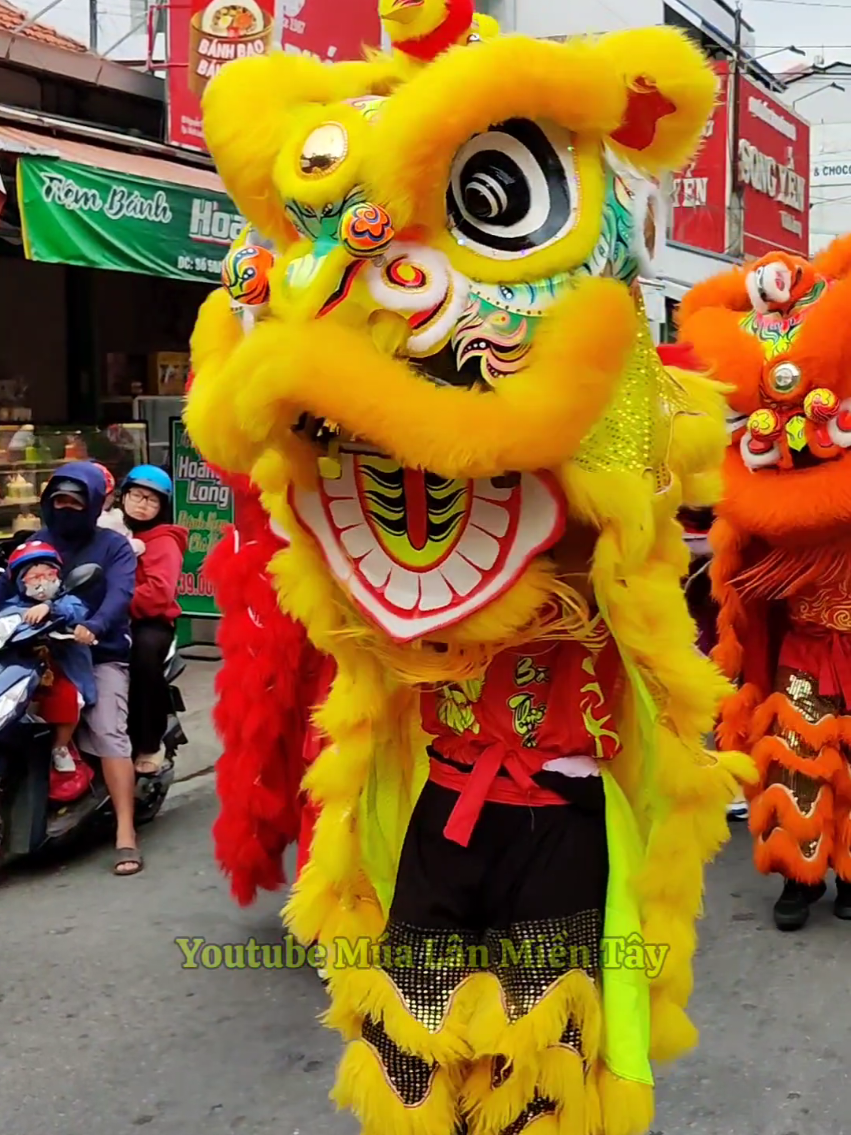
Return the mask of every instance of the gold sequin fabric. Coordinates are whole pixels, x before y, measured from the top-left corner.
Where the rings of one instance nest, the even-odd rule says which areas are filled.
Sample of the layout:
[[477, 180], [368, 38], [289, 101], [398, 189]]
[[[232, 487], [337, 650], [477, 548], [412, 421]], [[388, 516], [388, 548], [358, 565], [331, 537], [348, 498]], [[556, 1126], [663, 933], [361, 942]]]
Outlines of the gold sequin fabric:
[[640, 330], [635, 347], [609, 407], [584, 439], [572, 462], [579, 468], [589, 472], [631, 472], [650, 479], [656, 493], [663, 492], [670, 487], [671, 477], [668, 462], [674, 418], [679, 414], [691, 412], [686, 393], [661, 363], [644, 315], [643, 306], [639, 304]]
[[[842, 703], [837, 699], [819, 695], [817, 679], [806, 672], [781, 666], [777, 672], [774, 691], [783, 694], [789, 703], [807, 724], [815, 725], [827, 718], [843, 712]], [[801, 818], [810, 819], [815, 814], [821, 793], [828, 790], [824, 779], [816, 775], [810, 776], [799, 768], [791, 768], [774, 759], [767, 769], [764, 780], [764, 792], [778, 785], [787, 792]], [[775, 721], [770, 734], [783, 741], [790, 751], [800, 759], [816, 761], [820, 753], [806, 743], [800, 733]], [[806, 861], [814, 859], [819, 851], [819, 839], [796, 840], [801, 856]], [[757, 838], [765, 843], [781, 824], [780, 814], [774, 812]]]
[[513, 1022], [532, 1010], [552, 985], [568, 971], [579, 969], [595, 979], [600, 969], [600, 941], [602, 933], [602, 915], [598, 910], [588, 910], [560, 919], [516, 922], [506, 930], [491, 930], [484, 938], [489, 957], [496, 962], [492, 967], [502, 985], [509, 1019]]
[[465, 979], [475, 971], [476, 949], [480, 942], [478, 935], [469, 931], [444, 931], [428, 930], [392, 919], [388, 921], [382, 957], [387, 959], [380, 967], [391, 978], [402, 1001], [411, 1017], [433, 1033], [440, 1029], [454, 993]]
[[[382, 946], [380, 968], [392, 982], [409, 1015], [434, 1034], [445, 1020], [454, 993], [470, 975], [484, 970], [496, 975], [501, 985], [508, 1019], [512, 1022], [529, 1013], [562, 975], [579, 969], [596, 981], [601, 963], [602, 913], [597, 910], [587, 910], [565, 918], [518, 922], [503, 930], [493, 930], [481, 935], [468, 931], [435, 931], [390, 919]], [[417, 1107], [427, 1098], [438, 1066], [402, 1051], [387, 1033], [382, 1023], [366, 1016], [360, 1033], [379, 1058], [387, 1082], [406, 1107]], [[504, 1135], [521, 1131], [553, 1104], [537, 1097]], [[581, 1031], [575, 1021], [569, 1018], [559, 1042], [583, 1056]], [[512, 1064], [498, 1055], [492, 1061], [492, 1086], [497, 1089], [511, 1077]]]
[[361, 1038], [371, 1046], [382, 1066], [386, 1079], [399, 1099], [408, 1107], [416, 1107], [423, 1103], [429, 1094], [437, 1069], [437, 1064], [427, 1062], [418, 1056], [402, 1052], [387, 1034], [381, 1022], [367, 1016], [362, 1025]]
[[[811, 725], [815, 725], [826, 717], [834, 716], [843, 712], [839, 699], [826, 697], [818, 693], [818, 682], [813, 676], [801, 671], [783, 667], [778, 669], [774, 690], [783, 694], [806, 722]], [[795, 753], [804, 756], [814, 756], [813, 750], [806, 746], [799, 734], [776, 725], [776, 731]]]

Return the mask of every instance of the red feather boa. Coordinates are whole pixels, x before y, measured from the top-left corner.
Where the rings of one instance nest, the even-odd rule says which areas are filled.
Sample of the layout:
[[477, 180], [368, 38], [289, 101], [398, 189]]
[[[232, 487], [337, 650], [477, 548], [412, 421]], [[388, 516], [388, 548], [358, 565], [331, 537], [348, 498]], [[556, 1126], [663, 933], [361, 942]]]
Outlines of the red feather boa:
[[218, 638], [223, 663], [216, 682], [217, 702], [212, 716], [224, 749], [215, 769], [221, 806], [213, 831], [216, 859], [230, 880], [232, 895], [241, 906], [251, 904], [260, 889], [274, 891], [287, 883], [282, 858], [287, 846], [299, 839], [302, 820], [312, 822], [312, 816], [304, 813], [300, 787], [305, 765], [309, 709], [316, 702], [322, 659], [309, 642], [304, 628], [281, 611], [266, 567], [284, 543], [272, 533], [256, 492], [244, 481], [222, 478], [234, 491], [236, 526], [228, 529], [208, 557], [203, 571], [213, 587], [221, 617]]

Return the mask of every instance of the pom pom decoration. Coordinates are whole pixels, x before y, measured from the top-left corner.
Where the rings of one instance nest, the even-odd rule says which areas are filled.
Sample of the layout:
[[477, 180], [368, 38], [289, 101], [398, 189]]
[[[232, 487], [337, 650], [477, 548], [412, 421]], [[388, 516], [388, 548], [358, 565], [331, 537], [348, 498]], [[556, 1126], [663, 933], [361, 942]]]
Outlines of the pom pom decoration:
[[342, 217], [340, 227], [340, 241], [352, 256], [363, 259], [371, 259], [384, 253], [395, 238], [395, 233], [389, 216], [385, 210], [379, 206], [368, 203], [360, 203], [349, 208]]
[[823, 424], [835, 417], [839, 409], [839, 398], [834, 392], [826, 388], [816, 388], [808, 393], [804, 401], [804, 408], [807, 418], [816, 423]]
[[270, 291], [270, 282], [269, 278], [274, 262], [273, 253], [257, 245], [246, 245], [232, 250], [224, 257], [222, 268], [222, 283], [233, 301], [244, 306], [259, 307], [268, 303]]
[[782, 430], [782, 424], [778, 414], [774, 410], [767, 408], [761, 408], [750, 415], [747, 426], [753, 438], [761, 440], [767, 440], [779, 436]]

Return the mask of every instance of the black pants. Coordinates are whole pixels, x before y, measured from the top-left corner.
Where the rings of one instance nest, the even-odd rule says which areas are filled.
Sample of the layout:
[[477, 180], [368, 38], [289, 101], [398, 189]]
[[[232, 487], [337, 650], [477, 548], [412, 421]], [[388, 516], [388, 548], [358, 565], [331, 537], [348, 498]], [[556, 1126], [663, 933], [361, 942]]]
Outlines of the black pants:
[[[582, 970], [595, 982], [599, 975], [608, 871], [604, 788], [600, 779], [581, 780], [541, 773], [540, 780], [552, 780], [571, 800], [570, 804], [532, 807], [485, 802], [468, 848], [449, 842], [442, 831], [457, 801], [457, 793], [429, 781], [420, 794], [405, 837], [385, 937], [387, 951], [380, 964], [411, 1017], [431, 1033], [438, 1032], [459, 986], [477, 970], [488, 969], [499, 981], [506, 1016], [511, 1024], [532, 1010], [567, 970]], [[434, 1063], [405, 1050], [380, 1019], [366, 1015], [361, 1034], [378, 1056], [385, 1077], [409, 1109], [422, 1106], [432, 1088]], [[556, 1102], [535, 1094], [520, 1116], [503, 1128], [502, 1135], [523, 1131], [537, 1115], [556, 1113]], [[559, 1044], [586, 1057], [581, 1026], [572, 1016], [567, 1019]], [[491, 1086], [498, 1088], [513, 1075], [510, 1059], [497, 1054], [491, 1061]]]
[[130, 662], [130, 684], [128, 714], [128, 729], [134, 755], [151, 755], [159, 751], [171, 707], [167, 683], [164, 676], [165, 661], [174, 637], [174, 628], [171, 622], [162, 618], [134, 620], [132, 626], [132, 646]]

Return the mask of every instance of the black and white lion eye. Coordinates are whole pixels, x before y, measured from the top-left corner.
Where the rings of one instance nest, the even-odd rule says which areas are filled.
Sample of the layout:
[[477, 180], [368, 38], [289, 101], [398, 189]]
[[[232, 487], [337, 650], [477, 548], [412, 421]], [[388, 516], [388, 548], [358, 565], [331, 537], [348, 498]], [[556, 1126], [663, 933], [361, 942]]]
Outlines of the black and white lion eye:
[[575, 225], [578, 216], [579, 190], [571, 133], [557, 126], [537, 124], [525, 119], [511, 119], [469, 140], [458, 152], [453, 163], [447, 195], [447, 208], [450, 228], [458, 243], [493, 258], [514, 260], [563, 238]]
[[827, 432], [833, 444], [844, 449], [851, 448], [851, 399], [845, 399], [840, 404], [837, 414], [827, 422]]

